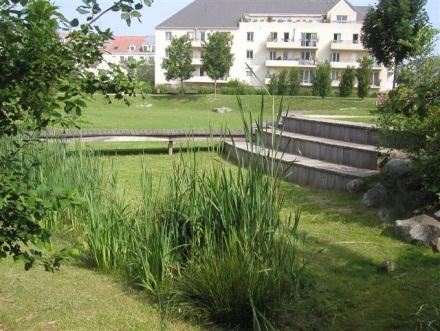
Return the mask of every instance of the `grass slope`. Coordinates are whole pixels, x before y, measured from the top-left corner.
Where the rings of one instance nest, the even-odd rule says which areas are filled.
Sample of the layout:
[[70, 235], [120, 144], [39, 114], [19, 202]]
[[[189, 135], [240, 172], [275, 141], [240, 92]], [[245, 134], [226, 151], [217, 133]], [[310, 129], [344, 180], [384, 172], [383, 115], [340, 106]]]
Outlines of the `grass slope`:
[[[123, 102], [115, 101], [110, 104], [101, 97], [97, 96], [88, 102], [88, 106], [83, 113], [81, 127], [83, 129], [164, 129], [201, 128], [208, 129], [209, 127], [218, 128], [226, 126], [231, 129], [242, 128], [241, 116], [239, 112], [236, 97], [228, 95], [219, 95], [216, 100], [211, 94], [202, 96], [149, 96], [144, 99], [139, 97], [131, 98], [131, 104], [128, 108]], [[375, 109], [375, 99], [367, 98], [363, 100], [352, 98], [340, 98], [336, 97], [323, 99], [318, 97], [284, 97], [284, 105], [292, 110], [304, 110], [311, 114], [344, 115], [350, 115], [370, 116]], [[261, 102], [261, 96], [250, 95], [241, 97], [246, 110], [251, 111], [256, 118]], [[265, 110], [264, 115], [265, 119], [271, 119], [271, 102], [270, 97], [265, 97]], [[235, 111], [227, 114], [215, 114], [212, 109], [220, 106], [229, 107]], [[277, 104], [281, 98], [277, 96]]]
[[[411, 330], [436, 317], [433, 306], [440, 307], [440, 258], [426, 248], [406, 244], [395, 238], [390, 227], [379, 222], [376, 216], [376, 210], [363, 207], [358, 196], [321, 191], [285, 183], [282, 188], [287, 197], [284, 213], [290, 213], [299, 207], [303, 212], [299, 231], [306, 236], [305, 256], [311, 260], [306, 273], [315, 286], [314, 294], [300, 303], [295, 314], [286, 318], [307, 329], [366, 330]], [[160, 329], [160, 316], [142, 293], [125, 288], [111, 276], [95, 272], [74, 264], [63, 266], [60, 272], [49, 274], [37, 268], [25, 273], [21, 265], [3, 261], [0, 265], [0, 325], [9, 330], [74, 329], [102, 330], [106, 329], [155, 330]], [[116, 168], [123, 193], [135, 199], [140, 191], [139, 178], [142, 166], [147, 167], [155, 177], [155, 185], [163, 185], [160, 179], [170, 175], [172, 162], [179, 154], [172, 156], [157, 154], [145, 155], [107, 156], [103, 157], [108, 166]], [[197, 155], [201, 165], [208, 167], [214, 162], [227, 163], [215, 153], [201, 152]], [[196, 330], [205, 326], [195, 326], [186, 322], [173, 320], [167, 324], [170, 330]], [[377, 266], [385, 260], [393, 260], [396, 264], [396, 272], [389, 274], [378, 272]], [[415, 315], [422, 305], [427, 305], [420, 315]]]

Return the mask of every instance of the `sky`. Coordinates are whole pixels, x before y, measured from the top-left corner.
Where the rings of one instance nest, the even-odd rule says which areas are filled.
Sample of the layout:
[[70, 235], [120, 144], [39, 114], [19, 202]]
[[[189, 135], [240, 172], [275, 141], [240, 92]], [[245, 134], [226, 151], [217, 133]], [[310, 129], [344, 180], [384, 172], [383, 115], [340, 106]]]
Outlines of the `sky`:
[[[152, 5], [141, 10], [142, 15], [141, 22], [134, 21], [129, 28], [120, 18], [119, 14], [113, 13], [104, 16], [99, 20], [99, 25], [103, 28], [109, 27], [116, 35], [141, 35], [154, 34], [155, 27], [162, 22], [193, 1], [191, 0], [155, 0]], [[78, 0], [54, 0], [55, 4], [58, 5], [65, 16], [70, 19], [80, 16], [75, 10], [82, 2]], [[426, 8], [432, 24], [434, 28], [440, 30], [440, 0], [428, 0]], [[352, 5], [374, 5], [377, 1], [365, 0], [349, 0]], [[103, 9], [111, 5], [114, 1], [108, 0], [99, 1]], [[440, 54], [440, 40], [438, 40], [435, 49], [435, 53]]]

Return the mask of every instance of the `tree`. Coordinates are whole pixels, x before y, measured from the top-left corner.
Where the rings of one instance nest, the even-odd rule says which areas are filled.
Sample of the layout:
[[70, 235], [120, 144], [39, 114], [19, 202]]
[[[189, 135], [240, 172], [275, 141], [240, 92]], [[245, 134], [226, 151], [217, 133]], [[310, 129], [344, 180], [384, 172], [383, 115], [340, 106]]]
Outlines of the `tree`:
[[291, 95], [297, 95], [299, 91], [300, 84], [299, 77], [299, 72], [298, 68], [291, 68], [288, 73], [288, 94]]
[[167, 81], [176, 79], [180, 79], [180, 90], [183, 95], [183, 87], [184, 81], [192, 77], [192, 74], [195, 68], [192, 64], [192, 47], [191, 42], [188, 37], [185, 35], [180, 37], [172, 39], [170, 46], [167, 49], [168, 57], [163, 60], [162, 67], [165, 71], [165, 76]]
[[357, 91], [358, 97], [362, 99], [368, 96], [369, 91], [371, 83], [371, 79], [372, 69], [373, 60], [367, 56], [364, 56], [362, 60], [360, 60], [360, 62], [359, 66], [356, 70], [356, 76], [358, 84], [357, 87]]
[[[26, 268], [29, 268], [41, 253], [36, 249], [29, 246], [48, 242], [50, 235], [41, 225], [42, 221], [59, 207], [63, 200], [67, 200], [68, 194], [55, 192], [45, 187], [32, 178], [31, 173], [36, 166], [34, 161], [27, 163], [23, 161], [24, 146], [38, 143], [38, 134], [48, 126], [59, 125], [66, 127], [75, 123], [85, 105], [84, 97], [100, 92], [105, 95], [109, 103], [112, 97], [108, 95], [109, 88], [113, 89], [115, 99], [123, 99], [128, 103], [126, 96], [134, 94], [137, 87], [135, 81], [116, 65], [110, 65], [109, 70], [99, 70], [96, 74], [89, 69], [93, 66], [103, 61], [101, 50], [103, 46], [111, 37], [110, 29], [102, 30], [95, 23], [106, 13], [112, 11], [121, 12], [121, 17], [130, 25], [132, 18], [140, 18], [139, 10], [143, 5], [152, 3], [148, 0], [127, 1], [123, 0], [112, 2], [107, 9], [102, 10], [97, 0], [86, 1], [78, 8], [78, 12], [85, 15], [84, 23], [80, 25], [78, 17], [68, 21], [49, 0], [44, 0], [9, 0], [1, 0], [0, 5], [0, 179], [0, 259], [10, 255], [15, 259], [24, 259]], [[59, 28], [65, 31], [66, 35], [63, 42], [58, 32]]]
[[209, 41], [203, 43], [202, 50], [202, 61], [204, 69], [210, 78], [214, 80], [214, 87], [215, 99], [217, 94], [217, 80], [218, 80], [227, 75], [233, 62], [233, 56], [231, 53], [231, 48], [232, 36], [228, 34], [220, 32], [215, 32], [209, 37]]
[[[394, 73], [397, 74], [397, 67], [403, 60], [429, 51], [432, 47], [433, 39], [435, 32], [431, 27], [429, 23], [429, 19], [425, 9], [426, 0], [380, 0], [377, 6], [370, 8], [364, 20], [361, 39], [365, 47], [371, 50], [378, 62], [383, 64], [388, 67], [394, 66]], [[396, 75], [393, 82], [393, 88], [395, 87]]]
[[155, 81], [155, 74], [154, 65], [146, 62], [143, 62], [137, 66], [136, 73], [136, 78], [140, 81], [144, 82], [150, 85], [151, 86], [153, 86]]
[[339, 86], [340, 94], [341, 97], [347, 97], [351, 95], [353, 91], [354, 85], [354, 81], [356, 76], [356, 72], [354, 68], [352, 67], [347, 67], [343, 72]]
[[272, 95], [276, 95], [278, 91], [278, 75], [274, 73], [270, 75], [270, 83], [268, 87], [269, 91], [271, 94]]
[[329, 95], [331, 87], [331, 69], [330, 65], [328, 61], [326, 61], [323, 63], [318, 64], [316, 71], [316, 75], [314, 80], [313, 83], [313, 95], [318, 95], [322, 97], [323, 98]]
[[277, 94], [280, 95], [285, 95], [287, 91], [288, 87], [288, 71], [285, 69], [278, 74], [277, 87]]

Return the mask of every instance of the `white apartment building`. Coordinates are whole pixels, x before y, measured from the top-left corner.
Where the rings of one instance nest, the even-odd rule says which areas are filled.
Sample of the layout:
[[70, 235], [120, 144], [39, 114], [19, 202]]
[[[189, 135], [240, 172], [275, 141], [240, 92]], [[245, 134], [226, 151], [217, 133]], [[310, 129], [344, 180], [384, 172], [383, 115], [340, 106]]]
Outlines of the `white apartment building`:
[[153, 65], [155, 57], [155, 40], [154, 36], [124, 36], [121, 35], [117, 36], [113, 36], [112, 39], [105, 43], [103, 51], [103, 62], [97, 68], [106, 68], [107, 63], [120, 64], [126, 63], [130, 60], [144, 61]]
[[[363, 18], [369, 7], [354, 6], [345, 0], [196, 0], [156, 27], [155, 83], [177, 85], [179, 81], [166, 81], [161, 64], [166, 55], [166, 50], [172, 38], [187, 35], [192, 40], [193, 50], [193, 63], [196, 68], [191, 79], [186, 82], [195, 83], [213, 83], [202, 69], [201, 57], [202, 43], [209, 39], [210, 34], [217, 31], [229, 33], [233, 36], [232, 50], [234, 62], [227, 77], [222, 82], [232, 79], [237, 79], [255, 86], [269, 83], [271, 74], [294, 67], [299, 68], [301, 85], [311, 87], [317, 63], [329, 61], [332, 68], [332, 86], [338, 86], [342, 71], [349, 66], [358, 67], [358, 60], [369, 53], [361, 43], [360, 37]], [[374, 63], [372, 77], [372, 90], [387, 91], [392, 87], [393, 71]], [[248, 63], [260, 79], [256, 79], [247, 68]]]

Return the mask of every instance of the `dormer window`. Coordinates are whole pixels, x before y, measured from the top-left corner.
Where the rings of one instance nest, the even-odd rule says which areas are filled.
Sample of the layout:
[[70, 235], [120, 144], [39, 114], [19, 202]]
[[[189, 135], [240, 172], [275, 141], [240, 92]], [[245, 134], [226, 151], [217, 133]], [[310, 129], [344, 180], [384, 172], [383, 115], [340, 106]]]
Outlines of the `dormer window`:
[[348, 19], [348, 16], [346, 15], [337, 15], [336, 18], [336, 22], [339, 23], [347, 23]]
[[130, 52], [134, 52], [136, 48], [136, 46], [132, 44], [132, 45], [129, 46], [129, 50]]

